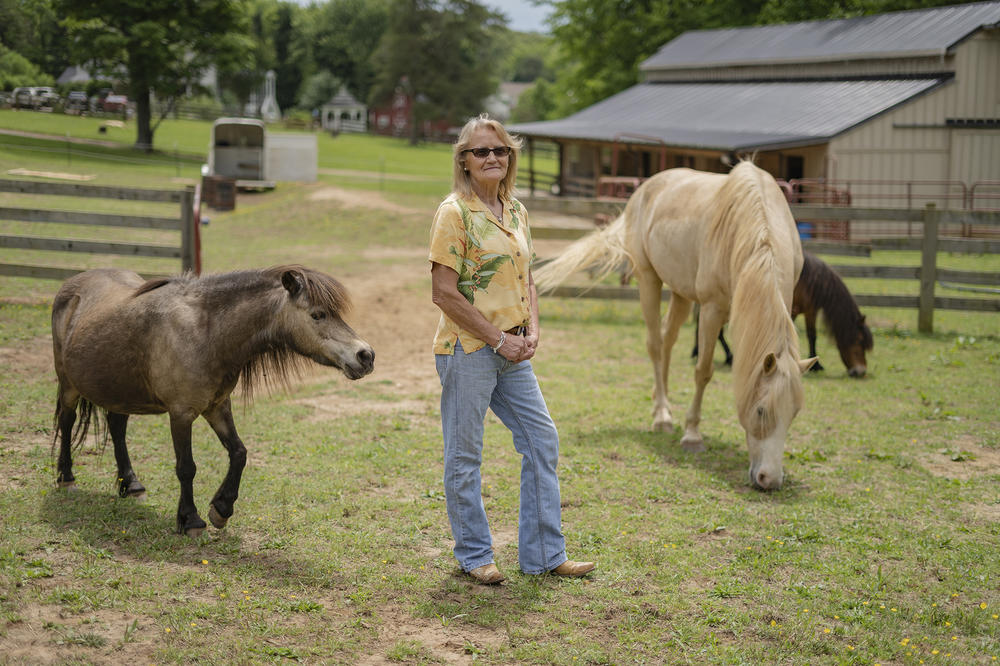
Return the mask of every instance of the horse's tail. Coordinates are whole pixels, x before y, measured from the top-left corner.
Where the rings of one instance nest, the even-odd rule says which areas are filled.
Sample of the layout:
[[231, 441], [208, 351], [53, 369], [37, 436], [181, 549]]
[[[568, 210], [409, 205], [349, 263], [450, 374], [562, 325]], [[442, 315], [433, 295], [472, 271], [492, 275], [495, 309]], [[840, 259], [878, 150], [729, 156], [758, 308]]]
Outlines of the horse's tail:
[[[78, 402], [76, 409], [76, 419], [70, 439], [70, 445], [73, 450], [78, 449], [85, 441], [95, 414], [100, 412], [93, 403], [81, 397]], [[53, 421], [53, 432], [52, 449], [55, 450], [56, 444], [60, 442], [61, 434], [61, 420], [64, 413], [64, 408], [62, 400], [57, 398]], [[108, 438], [108, 432], [105, 424], [102, 435], [100, 418], [96, 419], [97, 436], [102, 442], [102, 449]]]
[[625, 235], [625, 216], [623, 212], [614, 221], [604, 228], [595, 231], [573, 243], [558, 257], [541, 265], [533, 274], [536, 285], [541, 293], [551, 291], [564, 282], [573, 274], [585, 269], [592, 269], [590, 281], [595, 283], [619, 268], [623, 262], [633, 263], [624, 245]]

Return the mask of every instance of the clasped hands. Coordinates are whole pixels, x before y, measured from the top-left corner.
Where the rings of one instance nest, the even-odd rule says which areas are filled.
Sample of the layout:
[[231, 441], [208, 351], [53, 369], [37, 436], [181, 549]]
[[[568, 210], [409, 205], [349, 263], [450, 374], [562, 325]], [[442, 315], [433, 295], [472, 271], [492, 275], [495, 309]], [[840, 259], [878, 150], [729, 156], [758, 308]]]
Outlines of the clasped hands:
[[513, 363], [531, 359], [534, 355], [537, 347], [538, 339], [538, 335], [530, 332], [524, 335], [506, 334], [503, 344], [495, 351], [509, 361]]

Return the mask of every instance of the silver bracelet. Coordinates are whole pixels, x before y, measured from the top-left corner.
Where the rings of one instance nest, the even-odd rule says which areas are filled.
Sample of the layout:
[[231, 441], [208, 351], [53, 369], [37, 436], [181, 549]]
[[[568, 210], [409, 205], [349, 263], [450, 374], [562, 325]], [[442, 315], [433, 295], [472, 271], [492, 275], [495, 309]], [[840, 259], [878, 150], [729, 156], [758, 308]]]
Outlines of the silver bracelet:
[[495, 354], [499, 349], [504, 343], [506, 339], [506, 333], [502, 330], [500, 336], [498, 343], [495, 347], [491, 347]]

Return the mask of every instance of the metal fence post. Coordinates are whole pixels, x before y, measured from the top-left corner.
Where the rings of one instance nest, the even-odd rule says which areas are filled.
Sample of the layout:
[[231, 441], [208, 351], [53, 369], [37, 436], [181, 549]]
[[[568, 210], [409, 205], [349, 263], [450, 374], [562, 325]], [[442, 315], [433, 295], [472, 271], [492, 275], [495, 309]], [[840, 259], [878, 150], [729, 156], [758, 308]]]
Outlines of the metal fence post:
[[197, 264], [196, 255], [197, 249], [195, 241], [195, 229], [194, 206], [195, 190], [194, 186], [188, 185], [181, 194], [181, 240], [182, 270], [186, 272], [195, 270]]
[[934, 203], [928, 203], [924, 209], [919, 301], [918, 331], [922, 333], [933, 333], [934, 292], [936, 279], [936, 262], [938, 239], [939, 213]]

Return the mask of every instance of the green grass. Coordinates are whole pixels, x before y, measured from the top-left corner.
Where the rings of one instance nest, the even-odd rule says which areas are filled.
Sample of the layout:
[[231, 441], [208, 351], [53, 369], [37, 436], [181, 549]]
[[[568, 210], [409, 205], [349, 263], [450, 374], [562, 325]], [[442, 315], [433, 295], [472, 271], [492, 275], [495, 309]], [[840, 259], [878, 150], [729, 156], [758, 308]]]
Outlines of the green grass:
[[[638, 304], [578, 299], [542, 299], [542, 348], [534, 364], [561, 437], [560, 478], [569, 556], [599, 562], [597, 574], [580, 581], [520, 575], [516, 563], [519, 459], [497, 419], [487, 418], [483, 496], [497, 539], [497, 559], [510, 581], [496, 589], [473, 586], [456, 570], [443, 499], [440, 432], [433, 384], [411, 384], [407, 367], [352, 383], [322, 370], [287, 393], [263, 396], [235, 417], [250, 454], [235, 515], [227, 528], [192, 540], [172, 534], [178, 492], [167, 418], [151, 416], [130, 419], [131, 458], [151, 497], [144, 503], [116, 499], [113, 454], [88, 444], [74, 455], [79, 493], [55, 491], [51, 423], [55, 381], [48, 359], [48, 303], [58, 283], [4, 278], [0, 283], [0, 596], [0, 640], [8, 662], [109, 663], [355, 663], [370, 656], [396, 663], [485, 663], [992, 664], [1000, 657], [1000, 423], [996, 408], [1000, 353], [995, 314], [938, 311], [934, 336], [916, 334], [916, 311], [864, 308], [876, 335], [866, 380], [849, 380], [828, 339], [818, 341], [827, 371], [805, 377], [806, 405], [788, 435], [785, 487], [769, 494], [751, 490], [746, 480], [747, 450], [732, 405], [731, 372], [719, 363], [706, 394], [702, 426], [708, 450], [699, 456], [682, 452], [679, 433], [650, 432], [652, 379]], [[396, 318], [429, 317], [429, 279], [419, 254], [438, 195], [383, 180], [385, 197], [425, 212], [404, 213], [346, 207], [308, 195], [340, 177], [315, 185], [281, 185], [273, 192], [246, 196], [202, 229], [207, 271], [295, 261], [331, 271], [348, 282], [386, 275], [411, 305]], [[209, 427], [199, 420], [193, 434], [196, 503], [203, 510], [225, 472], [225, 457]], [[692, 396], [691, 324], [684, 325], [671, 369], [671, 404], [680, 419]], [[397, 344], [411, 356], [413, 368], [432, 373], [428, 339], [416, 339], [404, 324]], [[355, 305], [361, 331], [384, 305], [372, 301]], [[962, 259], [962, 268], [996, 271], [991, 259]], [[120, 166], [109, 161], [101, 178], [114, 178]], [[378, 182], [358, 175], [356, 186], [376, 189]], [[320, 413], [311, 400], [327, 402], [335, 411]], [[412, 161], [430, 159], [419, 148]], [[361, 140], [349, 152], [367, 152]]]

